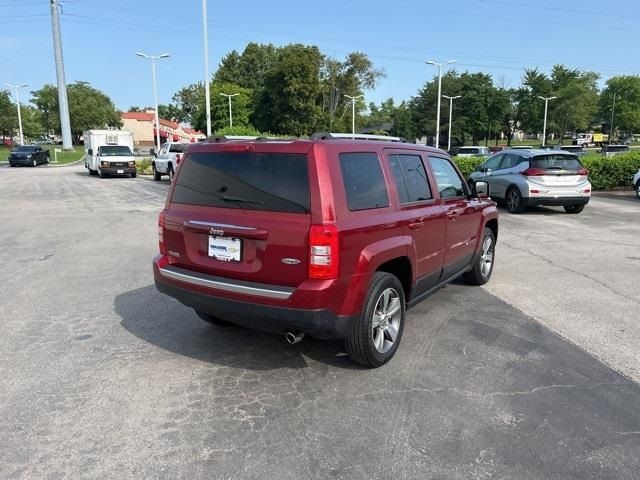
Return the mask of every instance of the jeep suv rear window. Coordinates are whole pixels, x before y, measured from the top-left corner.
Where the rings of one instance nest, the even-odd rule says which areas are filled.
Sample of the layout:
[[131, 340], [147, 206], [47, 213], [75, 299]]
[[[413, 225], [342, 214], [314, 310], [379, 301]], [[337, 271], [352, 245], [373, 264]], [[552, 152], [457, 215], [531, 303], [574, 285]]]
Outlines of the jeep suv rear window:
[[346, 193], [348, 208], [351, 211], [380, 208], [389, 206], [389, 200], [386, 185], [377, 153], [344, 153], [339, 156], [343, 180]]
[[213, 153], [193, 153], [189, 155], [180, 168], [171, 202], [186, 204], [231, 208], [296, 213], [307, 213], [310, 208], [310, 198], [307, 159], [306, 155], [300, 154], [237, 152], [217, 152]]

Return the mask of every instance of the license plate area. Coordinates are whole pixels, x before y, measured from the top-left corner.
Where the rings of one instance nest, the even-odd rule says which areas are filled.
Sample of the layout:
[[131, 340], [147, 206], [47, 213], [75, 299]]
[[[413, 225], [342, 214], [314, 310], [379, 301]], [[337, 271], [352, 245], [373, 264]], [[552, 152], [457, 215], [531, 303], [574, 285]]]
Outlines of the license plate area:
[[242, 246], [242, 240], [237, 238], [210, 236], [208, 238], [208, 256], [221, 261], [232, 262], [241, 262]]
[[123, 174], [124, 172], [125, 171], [120, 169], [118, 170], [117, 171], [118, 174]]

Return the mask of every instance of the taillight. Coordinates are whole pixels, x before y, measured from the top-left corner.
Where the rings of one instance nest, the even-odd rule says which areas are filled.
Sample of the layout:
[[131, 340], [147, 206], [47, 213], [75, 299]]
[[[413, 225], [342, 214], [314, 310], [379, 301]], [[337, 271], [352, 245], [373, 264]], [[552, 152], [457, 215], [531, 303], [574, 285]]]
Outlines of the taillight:
[[162, 255], [166, 255], [166, 251], [164, 241], [165, 218], [165, 212], [164, 210], [159, 214], [158, 223], [158, 232], [159, 250]]
[[176, 153], [176, 164], [179, 164], [181, 160], [182, 154], [178, 153], [177, 155]]
[[585, 167], [581, 168], [577, 171], [577, 175], [582, 176], [588, 176], [589, 172]]
[[311, 225], [309, 232], [309, 262], [308, 277], [312, 279], [334, 279], [338, 277], [339, 271], [339, 245], [338, 230], [336, 226]]
[[525, 176], [543, 176], [547, 174], [544, 170], [537, 168], [529, 168], [520, 173]]

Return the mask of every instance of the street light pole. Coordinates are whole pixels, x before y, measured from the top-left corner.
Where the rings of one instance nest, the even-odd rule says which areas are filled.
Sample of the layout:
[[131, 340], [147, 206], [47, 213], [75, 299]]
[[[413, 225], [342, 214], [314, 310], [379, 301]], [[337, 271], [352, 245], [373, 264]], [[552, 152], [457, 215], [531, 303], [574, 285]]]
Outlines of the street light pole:
[[211, 111], [210, 88], [208, 40], [207, 0], [202, 0], [203, 29], [204, 39], [204, 58], [205, 80], [205, 95], [206, 117], [206, 121], [207, 137], [211, 136], [212, 132], [211, 121]]
[[24, 145], [23, 126], [22, 128], [21, 113], [20, 102], [19, 89], [28, 86], [28, 84], [23, 84], [17, 85], [6, 83], [5, 85], [11, 88], [15, 89], [15, 93], [17, 106], [19, 129], [20, 145]]
[[613, 135], [614, 129], [613, 131], [614, 123], [614, 118], [615, 108], [616, 98], [617, 92], [614, 92], [613, 99], [612, 112], [610, 130], [609, 144], [612, 144], [613, 140]]
[[136, 52], [136, 55], [141, 57], [147, 59], [151, 60], [152, 66], [153, 89], [154, 93], [155, 113], [156, 139], [156, 154], [160, 147], [160, 127], [158, 111], [157, 79], [156, 70], [156, 60], [170, 57], [170, 55], [166, 53], [158, 56], [148, 55], [140, 52]]
[[435, 147], [439, 148], [440, 119], [441, 106], [442, 74], [442, 67], [455, 62], [455, 60], [450, 60], [446, 62], [425, 61], [426, 63], [438, 67], [438, 90], [437, 109], [436, 130]]
[[[544, 97], [540, 96], [537, 98], [539, 98], [545, 101], [544, 123], [543, 124], [543, 141], [542, 146], [544, 147], [546, 144], [546, 127], [547, 123], [548, 103], [549, 101], [557, 98], [556, 96], [550, 97]], [[561, 144], [563, 143], [561, 140]]]
[[346, 95], [345, 93], [344, 97], [348, 98], [351, 100], [352, 106], [352, 138], [355, 139], [355, 104], [357, 99], [363, 98], [363, 95], [354, 96]]
[[451, 142], [452, 122], [452, 114], [453, 100], [461, 98], [461, 96], [460, 95], [456, 96], [451, 96], [443, 95], [441, 96], [449, 100], [450, 105], [449, 114], [449, 124], [448, 145], [448, 151], [451, 151]]
[[232, 105], [232, 100], [231, 102], [232, 97], [238, 96], [239, 94], [240, 93], [230, 94], [220, 93], [220, 95], [228, 98], [229, 112], [229, 114], [230, 128], [233, 128]]

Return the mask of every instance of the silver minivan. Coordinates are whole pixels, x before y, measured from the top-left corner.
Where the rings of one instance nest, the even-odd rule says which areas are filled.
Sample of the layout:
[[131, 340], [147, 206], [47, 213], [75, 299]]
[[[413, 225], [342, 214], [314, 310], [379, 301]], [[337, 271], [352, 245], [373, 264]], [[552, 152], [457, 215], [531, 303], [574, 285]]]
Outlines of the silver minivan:
[[491, 197], [495, 200], [504, 202], [510, 213], [521, 213], [529, 206], [562, 206], [567, 213], [580, 213], [591, 198], [591, 185], [588, 178], [588, 172], [582, 165], [577, 155], [562, 151], [536, 150], [506, 150], [492, 156], [478, 166], [468, 179], [471, 189], [479, 180], [489, 183]]

